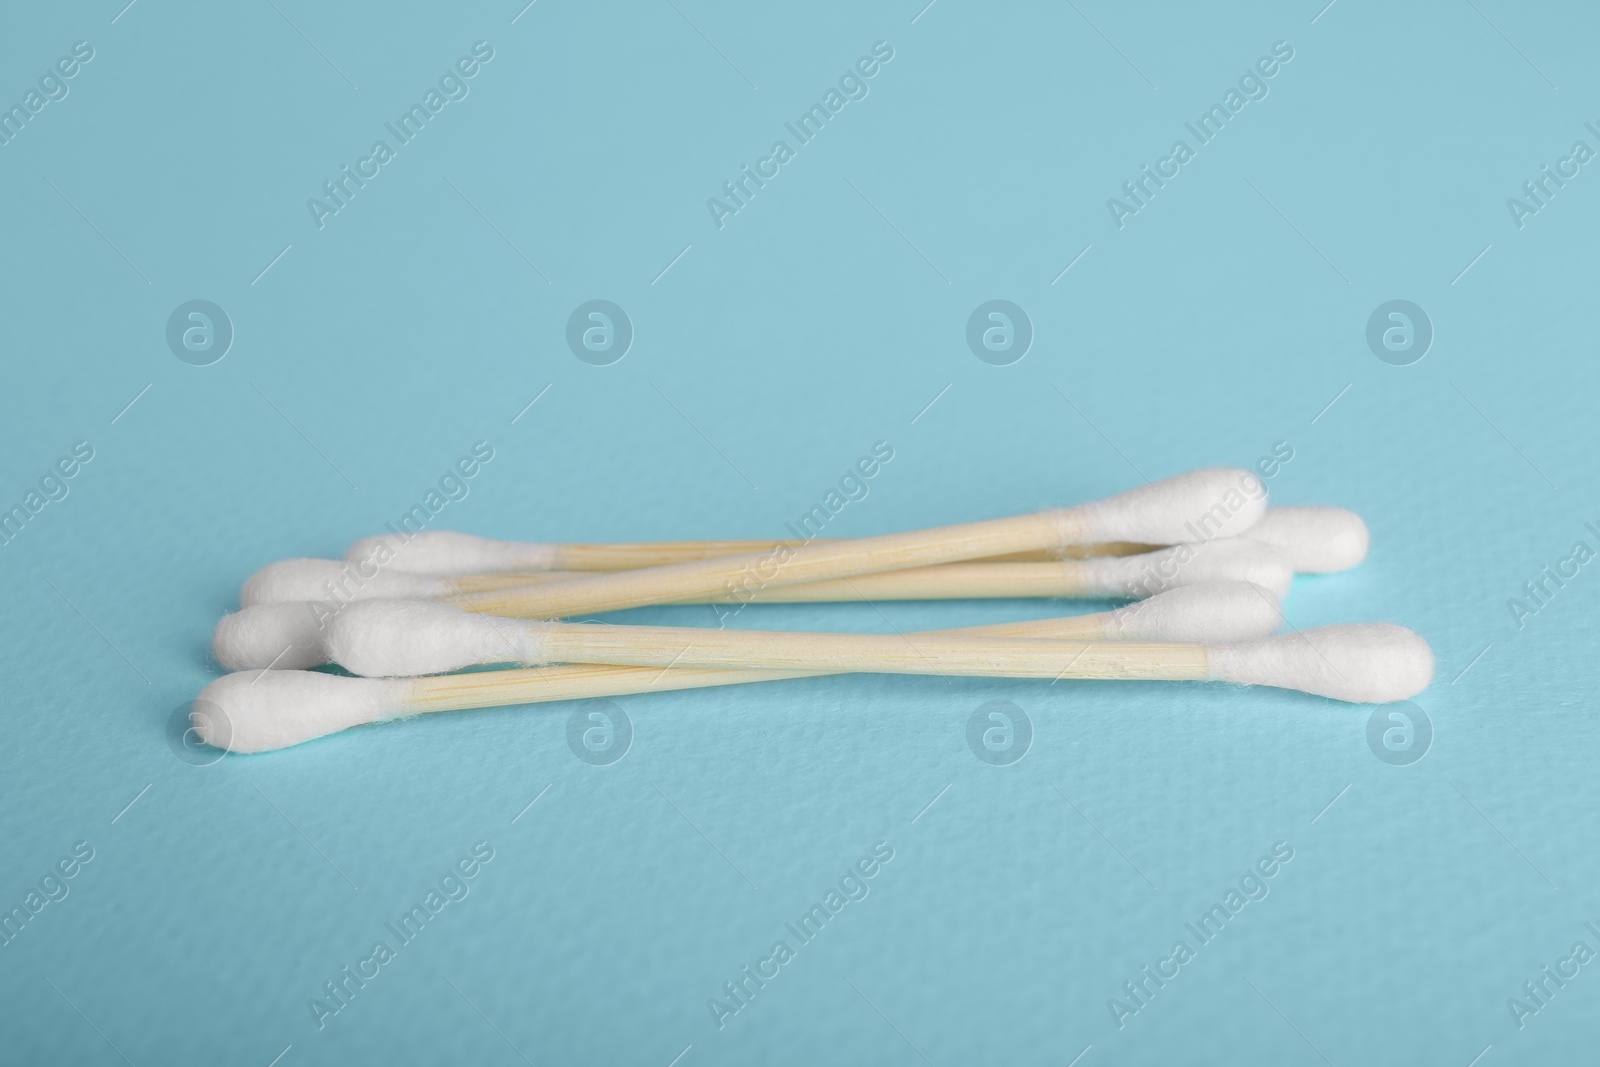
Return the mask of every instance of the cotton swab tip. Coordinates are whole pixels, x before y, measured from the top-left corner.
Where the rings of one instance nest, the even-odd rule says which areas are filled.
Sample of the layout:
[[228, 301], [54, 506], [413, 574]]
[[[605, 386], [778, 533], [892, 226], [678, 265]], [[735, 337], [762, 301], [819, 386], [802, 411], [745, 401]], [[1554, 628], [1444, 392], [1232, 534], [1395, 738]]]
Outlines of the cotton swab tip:
[[1379, 623], [1334, 625], [1257, 641], [1214, 646], [1207, 651], [1209, 676], [1220, 681], [1293, 689], [1354, 703], [1387, 703], [1409, 699], [1426, 689], [1433, 677], [1434, 659], [1429, 645], [1416, 633], [1397, 625]]
[[1246, 538], [1224, 538], [1201, 544], [1179, 544], [1151, 552], [1128, 556], [1095, 558], [1073, 562], [1088, 584], [1112, 596], [1145, 597], [1186, 585], [1212, 581], [1248, 581], [1264, 589], [1277, 599], [1287, 594], [1295, 574], [1282, 551], [1274, 546]]
[[256, 571], [244, 584], [240, 596], [241, 606], [292, 601], [341, 601], [379, 597], [420, 598], [447, 594], [453, 591], [447, 579], [383, 569], [374, 562], [351, 562], [298, 557], [277, 562]]
[[382, 567], [400, 572], [436, 575], [461, 575], [548, 570], [556, 568], [559, 550], [554, 545], [493, 540], [451, 531], [423, 531], [404, 538], [391, 534], [364, 538], [354, 543], [346, 553], [346, 560], [354, 562], [369, 560]]
[[322, 637], [323, 623], [335, 610], [322, 602], [304, 601], [287, 602], [254, 604], [221, 619], [214, 630], [212, 648], [218, 662], [230, 671], [272, 668], [298, 670], [327, 663]]
[[276, 670], [236, 672], [212, 682], [199, 694], [191, 711], [191, 727], [205, 744], [234, 753], [253, 753], [291, 746], [358, 725], [401, 716], [413, 683], [403, 680], [351, 678], [308, 671]]
[[1363, 519], [1353, 511], [1332, 507], [1282, 507], [1270, 509], [1246, 534], [1248, 538], [1274, 545], [1284, 552], [1294, 571], [1305, 573], [1332, 573], [1352, 569], [1366, 557], [1371, 536]]
[[1168, 545], [1241, 535], [1259, 520], [1266, 509], [1267, 489], [1256, 473], [1238, 468], [1203, 468], [1151, 483], [1096, 502], [1068, 510], [1083, 521], [1088, 540]]
[[383, 599], [348, 604], [327, 626], [323, 645], [330, 660], [353, 673], [368, 677], [396, 677], [442, 673], [487, 663], [539, 663], [541, 659], [536, 634], [540, 624], [479, 614], [438, 603]]
[[1164, 642], [1230, 642], [1263, 638], [1275, 632], [1283, 618], [1276, 596], [1249, 581], [1204, 581], [1170, 590], [1108, 613], [1107, 637], [1113, 639]]

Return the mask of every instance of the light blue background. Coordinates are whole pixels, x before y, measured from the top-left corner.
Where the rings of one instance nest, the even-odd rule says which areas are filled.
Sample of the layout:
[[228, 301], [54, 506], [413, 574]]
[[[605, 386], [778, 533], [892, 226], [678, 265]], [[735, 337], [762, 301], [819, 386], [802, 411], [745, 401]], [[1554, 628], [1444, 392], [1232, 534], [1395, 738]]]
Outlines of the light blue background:
[[[0, 155], [4, 380], [0, 497], [8, 507], [79, 439], [96, 457], [0, 556], [6, 679], [0, 902], [10, 907], [78, 840], [96, 857], [0, 956], [8, 1060], [32, 1063], [630, 1062], [1147, 1064], [1247, 1058], [1280, 1063], [1546, 1063], [1592, 1050], [1600, 976], [1590, 964], [1519, 1031], [1506, 1002], [1599, 923], [1593, 563], [1519, 630], [1506, 604], [1596, 521], [1594, 264], [1600, 181], [1589, 166], [1519, 231], [1504, 203], [1600, 120], [1592, 9], [1505, 2], [1159, 5], [806, 4], [783, 9], [680, 0], [582, 7], [567, 0], [330, 8], [301, 1], [96, 3], [9, 10], [0, 37], [0, 101], [10, 104], [79, 39], [96, 56]], [[1368, 748], [1368, 710], [1286, 692], [1168, 684], [1045, 684], [864, 676], [620, 699], [637, 732], [622, 761], [595, 768], [567, 748], [569, 704], [457, 714], [351, 733], [278, 754], [187, 764], [170, 747], [172, 713], [218, 673], [207, 638], [251, 570], [287, 555], [333, 555], [407, 509], [478, 439], [497, 454], [437, 526], [545, 541], [778, 536], [878, 439], [896, 456], [827, 532], [859, 535], [1072, 504], [1202, 464], [1250, 464], [1285, 440], [1295, 457], [1270, 484], [1277, 501], [1357, 508], [1374, 531], [1371, 558], [1354, 573], [1298, 580], [1286, 607], [1293, 626], [1385, 619], [1415, 627], [1437, 650], [1438, 680], [1418, 701], [1437, 733], [1420, 763], [1391, 767]], [[304, 203], [480, 39], [496, 52], [469, 88], [319, 232]], [[319, 1032], [306, 1004], [480, 839], [496, 851], [471, 888]], [[1106, 1004], [1278, 840], [1296, 851], [1270, 888], [1120, 1031]], [[894, 60], [721, 231], [704, 204], [880, 39]], [[1295, 58], [1120, 232], [1104, 204], [1280, 39]], [[896, 858], [721, 1031], [705, 1005], [878, 840]], [[886, 630], [997, 621], [1093, 608], [1044, 602], [749, 609], [738, 625]], [[1025, 307], [1037, 336], [1021, 363], [990, 367], [965, 348], [967, 314], [993, 297]], [[621, 363], [590, 367], [565, 347], [567, 315], [595, 297], [624, 306], [638, 334]], [[1367, 315], [1395, 297], [1420, 303], [1438, 333], [1422, 362], [1393, 368], [1366, 348]], [[221, 363], [186, 366], [163, 340], [172, 309], [199, 297], [225, 307], [238, 335]], [[981, 764], [964, 740], [969, 714], [997, 697], [1022, 706], [1036, 733], [1026, 758], [1008, 768]], [[657, 609], [625, 618], [707, 624], [703, 609]]]

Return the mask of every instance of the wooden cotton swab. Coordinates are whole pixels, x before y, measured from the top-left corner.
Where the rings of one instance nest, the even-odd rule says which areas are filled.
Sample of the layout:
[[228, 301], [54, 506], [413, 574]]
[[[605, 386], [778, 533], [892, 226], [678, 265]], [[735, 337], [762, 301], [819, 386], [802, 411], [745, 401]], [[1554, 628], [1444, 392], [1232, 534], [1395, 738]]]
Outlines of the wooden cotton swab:
[[[357, 725], [424, 712], [602, 697], [822, 676], [833, 672], [807, 671], [752, 671], [680, 668], [669, 669], [595, 664], [569, 664], [531, 669], [480, 672], [449, 677], [468, 679], [463, 688], [434, 687], [427, 708], [402, 709], [399, 703], [364, 700], [372, 681], [299, 670], [250, 670], [231, 674], [212, 683], [200, 694], [191, 713], [191, 724], [206, 743], [235, 752], [251, 753], [287, 747]], [[1193, 609], [1197, 594], [1189, 590], [1177, 590], [1115, 612], [1008, 623], [941, 631], [950, 634], [1001, 635], [1084, 639], [1113, 633], [1132, 638], [1179, 625], [1171, 610], [1160, 605], [1176, 599]], [[1269, 634], [1277, 622], [1258, 620], [1253, 628]], [[327, 688], [318, 678], [358, 684]], [[1235, 628], [1247, 635], [1253, 626], [1247, 622]], [[1208, 600], [1218, 595], [1198, 587]]]
[[[668, 565], [704, 559], [772, 552], [780, 543], [792, 548], [805, 543], [833, 543], [826, 538], [810, 542], [766, 540], [721, 540], [620, 543], [551, 543], [499, 541], [456, 532], [426, 530], [414, 533], [382, 535], [363, 539], [352, 545], [344, 558], [349, 562], [396, 572], [451, 576], [546, 571], [566, 572], [613, 571]], [[1329, 507], [1271, 507], [1248, 532], [1248, 536], [1285, 550], [1295, 571], [1321, 573], [1344, 570], [1357, 565], [1366, 554], [1369, 536], [1361, 516], [1345, 509]], [[1160, 545], [1113, 542], [1016, 553], [993, 558], [997, 561], [1020, 562], [1130, 555], [1151, 551]]]
[[[831, 544], [841, 539], [819, 538], [808, 541], [764, 539], [594, 543], [525, 542], [495, 540], [457, 532], [423, 530], [403, 539], [395, 533], [364, 538], [351, 545], [344, 558], [351, 562], [370, 563], [400, 572], [439, 575], [466, 575], [546, 571], [607, 572], [669, 565], [699, 560], [770, 552], [781, 544], [791, 548], [808, 543]], [[1023, 561], [1126, 555], [1147, 551], [1153, 546], [1122, 543], [1066, 546], [1060, 554], [1043, 551], [1016, 554], [1009, 559]]]
[[[1112, 541], [1169, 544], [1206, 541], [1234, 536], [1252, 526], [1265, 510], [1266, 488], [1253, 473], [1241, 469], [1207, 468], [1165, 479], [1100, 501], [1038, 513], [853, 540], [821, 541], [793, 547], [786, 543], [773, 544], [765, 552], [593, 575], [542, 591], [520, 591], [521, 610], [547, 617], [603, 611], [719, 595], [726, 585], [772, 587], [886, 571]], [[339, 585], [381, 596], [435, 595], [399, 588], [409, 582], [427, 584], [430, 579], [372, 560], [342, 563], [291, 559], [261, 569], [246, 581], [240, 595], [243, 604], [320, 598], [316, 583], [332, 580], [325, 569], [340, 566]], [[520, 610], [495, 602], [500, 593], [484, 592], [476, 610], [509, 615]]]
[[[351, 727], [413, 714], [795, 677], [797, 672], [624, 667], [586, 664], [417, 678], [366, 679], [298, 671], [249, 671], [226, 675], [201, 691], [191, 715], [192, 727], [205, 743], [236, 752], [256, 752], [285, 747]], [[1423, 691], [1432, 679], [1433, 657], [1426, 643], [1411, 631], [1386, 623], [1326, 627], [1263, 640], [1218, 645], [1024, 640], [1011, 643], [1026, 647], [1035, 665], [1050, 664], [1039, 677], [1110, 680], [1206, 680], [1292, 689], [1348, 702], [1383, 703], [1407, 699]], [[934, 643], [970, 641], [991, 647], [999, 640], [917, 635], [917, 645], [932, 653]]]
[[[415, 534], [416, 542], [433, 547], [421, 557], [364, 558], [339, 561], [301, 558], [278, 561], [259, 570], [243, 584], [241, 606], [294, 601], [345, 601], [372, 597], [439, 598], [518, 587], [584, 576], [583, 566], [573, 570], [505, 571], [495, 569], [526, 549], [559, 549], [567, 546], [486, 541], [465, 534], [441, 533]], [[1327, 573], [1348, 569], [1364, 559], [1370, 537], [1360, 516], [1339, 508], [1288, 507], [1271, 509], [1240, 538], [1216, 538], [1206, 543], [1219, 549], [1229, 542], [1267, 545], [1286, 556], [1285, 561], [1294, 572]], [[1119, 550], [1146, 546], [1100, 544], [1081, 547], [1087, 552], [1113, 547], [1139, 573], [1172, 571], [1171, 556], [1182, 548], [1148, 549], [1132, 556]], [[779, 542], [679, 542], [687, 549], [758, 545], [775, 552]], [[972, 563], [1043, 562], [1044, 551], [986, 558]], [[747, 598], [737, 587], [732, 595], [705, 594], [696, 602], [734, 602]], [[1276, 589], [1276, 580], [1238, 572], [1228, 575]], [[449, 547], [462, 541], [490, 546], [481, 552], [459, 553]], [[419, 559], [432, 560], [439, 569], [429, 574], [412, 565]], [[761, 588], [759, 598], [770, 603], [779, 599], [775, 588]], [[486, 569], [468, 573], [459, 568], [474, 560]], [[1069, 571], [1055, 572], [1040, 568], [1040, 577], [1061, 573], [1063, 583]], [[1107, 567], [1097, 572], [1108, 577], [1125, 573]], [[873, 599], [891, 599], [893, 594], [880, 591]], [[658, 558], [677, 563], [669, 551]], [[972, 576], [1004, 573], [971, 571]], [[930, 591], [923, 598], [948, 595]], [[653, 558], [641, 553], [635, 562]], [[647, 544], [625, 548], [653, 549]]]
[[[767, 588], [756, 574], [740, 585], [729, 584], [715, 593], [685, 598], [675, 603], [810, 602], [832, 600], [1009, 597], [1139, 597], [1183, 583], [1221, 578], [1253, 581], [1283, 596], [1294, 574], [1279, 548], [1246, 538], [1218, 538], [1203, 544], [1177, 545], [1136, 555], [1082, 560], [1010, 563], [983, 561], [944, 564]], [[325, 601], [332, 612], [335, 604], [362, 599], [385, 598], [446, 600], [483, 592], [511, 590], [590, 577], [586, 572], [556, 571], [445, 576], [389, 571], [361, 572], [350, 562], [304, 558], [279, 561], [261, 569], [247, 581], [240, 597], [244, 607], [299, 601]]]
[[[1218, 661], [1201, 644], [1104, 642], [1066, 651], [1069, 642], [935, 633], [906, 635], [771, 632], [523, 621], [487, 618], [429, 602], [365, 601], [352, 605], [329, 625], [326, 648], [333, 661], [360, 676], [379, 677], [431, 674], [495, 660], [535, 664], [568, 662], [731, 669], [836, 671], [1001, 677], [1202, 678]], [[1275, 654], [1231, 660], [1241, 667], [1258, 664], [1269, 673], [1275, 662], [1297, 679], [1289, 687], [1362, 702], [1406, 698], [1379, 696], [1431, 673], [1431, 654], [1422, 640], [1399, 626], [1327, 627], [1331, 647], [1349, 671], [1337, 665], [1329, 652], [1295, 634], [1288, 643], [1272, 644]], [[1246, 647], [1220, 643], [1216, 648]]]
[[[1201, 582], [1232, 580], [1251, 582], [1279, 598], [1287, 592], [1293, 575], [1275, 548], [1244, 539], [1226, 538], [1195, 546], [1182, 545], [1138, 556], [1048, 563], [999, 564], [982, 562], [949, 564], [698, 598], [705, 603], [732, 605], [754, 600], [763, 602], [870, 601], [908, 599], [1025, 597], [1138, 598]], [[323, 664], [322, 639], [327, 622], [355, 598], [334, 600], [317, 597], [316, 577], [351, 565], [328, 561], [284, 561], [254, 591], [265, 598], [221, 619], [214, 631], [212, 646], [219, 663], [231, 670], [266, 668], [296, 669]], [[461, 604], [443, 592], [470, 588], [510, 588], [509, 580], [537, 583], [573, 580], [572, 572], [546, 572], [540, 575], [495, 575], [452, 578], [384, 573], [358, 589], [357, 593], [387, 593], [390, 599], [432, 599]], [[269, 599], [294, 594], [318, 599]]]
[[533, 587], [468, 595], [460, 603], [484, 614], [516, 614], [551, 618], [673, 602], [720, 593], [730, 581], [738, 588], [754, 580], [764, 588], [1080, 544], [1112, 541], [1171, 543], [1238, 534], [1255, 522], [1265, 508], [1266, 488], [1255, 474], [1240, 469], [1214, 468], [1190, 472], [1092, 503], [1032, 514], [845, 541], [780, 547], [772, 553], [721, 558], [607, 574]]
[[[502, 573], [544, 570], [584, 572], [607, 572], [669, 565], [700, 560], [771, 552], [781, 544], [791, 548], [810, 543], [830, 544], [849, 539], [817, 538], [807, 541], [764, 539], [594, 543], [537, 543], [498, 541], [447, 531], [424, 531], [397, 547], [395, 538], [368, 538], [354, 544], [344, 557], [349, 561], [374, 560], [385, 550], [393, 553], [392, 567], [414, 573], [443, 574]], [[1063, 546], [1060, 551], [1044, 550], [1016, 553], [1004, 558], [1010, 561], [1043, 561], [1137, 554], [1156, 546], [1120, 542]], [[373, 543], [382, 541], [383, 550]]]
[[[1245, 582], [1215, 582], [1178, 589], [1111, 612], [961, 628], [939, 633], [1069, 639], [1177, 640], [1194, 639], [1237, 640], [1263, 636], [1276, 629], [1279, 619], [1278, 604]], [[497, 683], [511, 682], [516, 693], [529, 694], [511, 702], [528, 703], [684, 689], [819, 676], [833, 671], [752, 671], [569, 664], [522, 671], [480, 672], [473, 679], [493, 678]], [[296, 744], [358, 723], [323, 719], [315, 707], [289, 706], [274, 709], [270, 721], [255, 714], [269, 705], [250, 702], [248, 715], [227, 729], [233, 751], [254, 752]], [[206, 699], [209, 688], [196, 703], [192, 718], [198, 726], [202, 719], [211, 722], [211, 737], [218, 736], [221, 722], [229, 718]], [[250, 686], [271, 684], [285, 676], [331, 677], [291, 669], [242, 672], [228, 678], [251, 677]], [[471, 697], [487, 702], [462, 706], [479, 707], [497, 704], [494, 685], [474, 680], [468, 684]], [[434, 695], [441, 702], [450, 690], [440, 687]], [[442, 704], [424, 710], [452, 710]]]
[[[1115, 638], [1155, 640], [1226, 640], [1271, 633], [1280, 617], [1277, 596], [1247, 581], [1205, 581], [1164, 591], [1134, 605], [1108, 612], [1070, 617], [1057, 623], [1055, 634], [1083, 638]], [[334, 613], [322, 614], [316, 605], [301, 603], [257, 605], [226, 617], [217, 627], [212, 644], [217, 659], [226, 669], [302, 669], [330, 662], [326, 639]], [[470, 614], [465, 618], [479, 621], [475, 632], [483, 636], [473, 663], [505, 662], [514, 658], [502, 634], [512, 632], [486, 616]], [[506, 628], [520, 625], [507, 621]]]

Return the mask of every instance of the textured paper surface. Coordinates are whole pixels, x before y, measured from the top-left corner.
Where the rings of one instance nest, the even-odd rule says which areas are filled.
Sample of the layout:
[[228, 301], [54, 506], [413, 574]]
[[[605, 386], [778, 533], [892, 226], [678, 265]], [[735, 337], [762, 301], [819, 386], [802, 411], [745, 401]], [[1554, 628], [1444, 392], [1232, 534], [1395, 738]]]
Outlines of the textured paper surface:
[[[1596, 566], [1588, 562], [1520, 626], [1506, 603], [1584, 542], [1599, 551], [1592, 308], [1600, 181], [1588, 163], [1519, 227], [1505, 201], [1596, 134], [1595, 15], [1577, 5], [1233, 5], [1226, 12], [1109, 6], [827, 5], [777, 12], [682, 1], [605, 10], [553, 2], [331, 10], [293, 0], [233, 8], [114, 2], [8, 12], [0, 39], [0, 103], [19, 102], [78, 40], [95, 53], [0, 151], [5, 227], [0, 502], [17, 503], [81, 440], [94, 455], [0, 552], [8, 684], [0, 772], [0, 905], [18, 905], [82, 841], [94, 855], [0, 952], [10, 1054], [19, 1062], [333, 1064], [357, 1062], [801, 1063], [1458, 1063], [1554, 1062], [1588, 1050], [1600, 978], [1591, 962], [1519, 1022], [1507, 1003], [1583, 943], [1600, 952], [1593, 815]], [[1371, 523], [1373, 552], [1357, 572], [1296, 580], [1289, 622], [1399, 621], [1433, 642], [1440, 676], [1417, 702], [1432, 732], [1420, 762], [1368, 742], [1371, 709], [1228, 687], [837, 678], [618, 699], [633, 733], [625, 756], [604, 767], [576, 756], [607, 731], [578, 704], [453, 714], [351, 733], [271, 756], [221, 759], [172, 747], [174, 715], [216, 672], [206, 641], [248, 573], [277, 557], [336, 554], [417, 506], [479, 441], [494, 453], [429, 525], [539, 541], [778, 536], [840, 490], [827, 536], [863, 535], [1091, 500], [1186, 468], [1292, 454], [1268, 482], [1278, 501], [1350, 506]], [[979, 604], [748, 608], [728, 625], [887, 631], [1036, 617], [1105, 605]], [[319, 228], [308, 205], [481, 40], [494, 57]], [[1435, 334], [1422, 361], [1395, 367], [1367, 347], [1368, 316], [1397, 298], [1423, 307]], [[201, 298], [222, 307], [235, 334], [221, 362], [194, 367], [168, 349], [168, 317]], [[1025, 310], [1033, 337], [1020, 362], [976, 358], [965, 332], [973, 309], [1000, 298]], [[568, 318], [590, 300], [613, 301], [632, 323], [625, 359], [568, 349]], [[1294, 53], [1208, 145], [1186, 130], [1281, 41]], [[807, 145], [786, 130], [881, 41], [894, 53]], [[1188, 930], [1280, 842], [1294, 853], [1208, 944]], [[1195, 155], [1119, 229], [1106, 202], [1182, 138]], [[894, 853], [808, 944], [788, 930], [882, 842]], [[795, 155], [719, 229], [706, 203], [782, 138]], [[481, 843], [494, 853], [408, 944], [389, 930]], [[710, 1005], [782, 940], [794, 956], [721, 1028]], [[1194, 954], [1119, 1028], [1113, 999], [1181, 942]], [[378, 970], [321, 1027], [310, 1004], [346, 967]], [[979, 711], [1009, 700], [1031, 724], [1027, 755], [1005, 766], [1007, 725]], [[708, 608], [629, 612], [621, 620], [714, 625]], [[839, 484], [878, 441], [894, 452], [871, 478]]]

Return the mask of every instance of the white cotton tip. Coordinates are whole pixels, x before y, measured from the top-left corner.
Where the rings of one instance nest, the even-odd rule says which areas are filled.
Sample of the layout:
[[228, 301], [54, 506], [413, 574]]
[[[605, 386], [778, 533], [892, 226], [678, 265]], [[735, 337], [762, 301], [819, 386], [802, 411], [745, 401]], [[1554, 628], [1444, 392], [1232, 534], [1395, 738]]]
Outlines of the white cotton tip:
[[373, 680], [294, 670], [234, 672], [211, 683], [198, 696], [190, 713], [191, 728], [207, 745], [235, 753], [255, 753], [291, 746], [355, 726], [403, 715], [411, 684], [405, 680]]
[[1208, 667], [1213, 680], [1292, 689], [1354, 703], [1389, 703], [1408, 699], [1425, 690], [1433, 678], [1434, 660], [1430, 647], [1421, 637], [1406, 628], [1390, 624], [1345, 624], [1312, 629], [1259, 641], [1215, 646], [1208, 650]]
[[213, 634], [212, 647], [215, 657], [224, 668], [233, 671], [262, 669], [301, 670], [329, 662], [323, 643], [323, 624], [338, 607], [310, 601], [253, 604], [220, 620]]
[[1367, 554], [1370, 538], [1367, 526], [1359, 515], [1346, 509], [1330, 507], [1282, 507], [1269, 509], [1261, 519], [1245, 533], [1248, 538], [1273, 545], [1284, 551], [1293, 569], [1301, 573], [1332, 573], [1347, 570], [1359, 564]]
[[370, 600], [350, 604], [327, 625], [324, 641], [330, 660], [357, 675], [369, 677], [398, 677], [442, 673], [477, 665], [496, 663], [541, 663], [540, 624], [473, 613], [438, 603], [398, 600]]
[[1201, 582], [1163, 592], [1110, 613], [1106, 637], [1113, 639], [1166, 642], [1211, 643], [1256, 640], [1276, 632], [1283, 617], [1277, 597], [1251, 582], [1226, 580]]
[[278, 561], [257, 571], [244, 582], [240, 596], [241, 606], [292, 601], [328, 601], [336, 604], [343, 601], [378, 597], [418, 598], [450, 594], [453, 590], [445, 579], [378, 568], [375, 564], [307, 558]]
[[1073, 541], [1131, 542], [1141, 544], [1167, 545], [1240, 535], [1252, 526], [1266, 510], [1267, 488], [1255, 473], [1241, 468], [1205, 468], [1157, 481], [1103, 500], [1067, 509], [1076, 528], [1071, 530]]
[[1288, 593], [1294, 573], [1282, 551], [1271, 545], [1243, 538], [1224, 538], [1201, 544], [1179, 544], [1152, 552], [1122, 557], [1106, 557], [1072, 562], [1086, 584], [1085, 593], [1141, 598], [1195, 583], [1217, 581], [1250, 581], [1280, 599]]
[[550, 570], [556, 567], [559, 554], [558, 547], [550, 544], [501, 541], [450, 531], [423, 531], [406, 538], [393, 534], [365, 538], [352, 545], [345, 555], [349, 561], [370, 560], [384, 568], [402, 572], [441, 575], [459, 575]]

